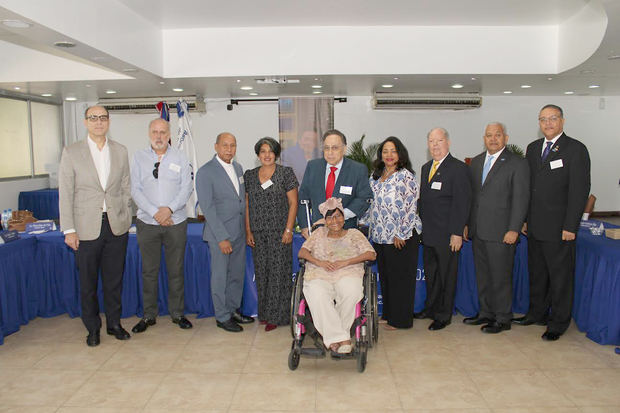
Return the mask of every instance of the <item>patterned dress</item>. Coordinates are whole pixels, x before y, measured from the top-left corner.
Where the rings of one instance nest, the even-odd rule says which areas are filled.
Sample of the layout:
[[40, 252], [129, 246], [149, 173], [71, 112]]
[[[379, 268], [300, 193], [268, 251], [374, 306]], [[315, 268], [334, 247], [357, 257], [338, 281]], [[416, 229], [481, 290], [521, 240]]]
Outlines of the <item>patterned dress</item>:
[[282, 244], [281, 239], [285, 229], [289, 210], [287, 192], [298, 187], [298, 182], [292, 168], [277, 165], [271, 179], [272, 184], [264, 189], [260, 182], [258, 174], [260, 167], [244, 172], [244, 179], [248, 202], [250, 226], [255, 242], [253, 253], [255, 275], [258, 297], [258, 316], [259, 320], [278, 325], [285, 325], [289, 323], [290, 311], [290, 301], [292, 286], [292, 244]]

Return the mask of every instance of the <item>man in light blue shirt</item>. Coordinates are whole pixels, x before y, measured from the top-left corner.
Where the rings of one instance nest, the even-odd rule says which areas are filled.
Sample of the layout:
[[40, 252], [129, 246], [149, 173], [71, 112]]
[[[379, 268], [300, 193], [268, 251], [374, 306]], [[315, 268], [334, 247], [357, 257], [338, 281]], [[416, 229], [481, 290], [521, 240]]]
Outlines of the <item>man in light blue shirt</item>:
[[131, 193], [134, 201], [138, 207], [137, 218], [137, 238], [142, 258], [143, 294], [144, 317], [131, 329], [135, 333], [140, 333], [156, 323], [158, 288], [158, 281], [162, 244], [165, 250], [166, 265], [168, 272], [168, 307], [173, 322], [183, 329], [191, 328], [192, 324], [184, 315], [184, 269], [183, 264], [186, 241], [187, 223], [186, 204], [193, 190], [192, 171], [189, 161], [184, 154], [169, 145], [170, 131], [169, 124], [165, 119], [158, 118], [151, 121], [149, 125], [150, 147], [134, 154], [131, 166]]

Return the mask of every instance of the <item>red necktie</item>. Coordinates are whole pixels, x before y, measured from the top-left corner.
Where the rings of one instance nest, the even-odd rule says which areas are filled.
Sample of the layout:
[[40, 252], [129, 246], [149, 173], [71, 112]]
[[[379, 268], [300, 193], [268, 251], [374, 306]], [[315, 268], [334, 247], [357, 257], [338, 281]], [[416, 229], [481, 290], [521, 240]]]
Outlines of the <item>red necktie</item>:
[[335, 185], [335, 172], [338, 168], [333, 166], [329, 168], [331, 170], [327, 180], [326, 189], [326, 200], [332, 197], [332, 195]]

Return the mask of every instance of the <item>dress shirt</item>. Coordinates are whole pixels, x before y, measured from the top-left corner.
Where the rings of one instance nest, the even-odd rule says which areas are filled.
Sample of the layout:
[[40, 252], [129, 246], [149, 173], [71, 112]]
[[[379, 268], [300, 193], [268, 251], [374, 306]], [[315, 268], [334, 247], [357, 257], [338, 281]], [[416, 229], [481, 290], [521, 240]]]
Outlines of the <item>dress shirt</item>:
[[393, 244], [395, 236], [404, 241], [412, 237], [414, 228], [418, 234], [422, 234], [422, 223], [417, 211], [417, 201], [419, 197], [419, 188], [414, 176], [411, 172], [403, 168], [395, 172], [382, 183], [380, 178], [376, 180], [370, 177], [369, 182], [373, 192], [374, 200], [366, 215], [364, 220], [370, 227], [370, 239], [374, 242], [382, 244]]
[[216, 155], [216, 158], [225, 170], [233, 184], [238, 195], [239, 195], [239, 178], [236, 173], [233, 165], [232, 161], [229, 163], [227, 163], [220, 158], [220, 157]]
[[[553, 142], [552, 146], [551, 144], [551, 148], [552, 150], [559, 137], [564, 133], [562, 132], [550, 141]], [[541, 151], [541, 158], [543, 154], [547, 143], [550, 140], [548, 140], [545, 138], [543, 142], [542, 148]]]
[[492, 155], [491, 156], [487, 150], [485, 160], [483, 166], [488, 161], [489, 157], [493, 156], [493, 158], [489, 167], [489, 173], [492, 169], [494, 164], [497, 160], [505, 148], [505, 147], [499, 151]]
[[[87, 140], [89, 148], [99, 179], [102, 188], [105, 192], [110, 171], [110, 157], [109, 146], [107, 143], [107, 137], [101, 150], [98, 147], [94, 140], [89, 136]], [[104, 198], [103, 205], [103, 212], [107, 212], [107, 207]]]
[[[334, 166], [338, 169], [335, 171], [335, 182], [337, 182], [343, 163], [344, 159], [343, 157], [338, 164], [334, 165], [327, 163], [326, 164], [324, 187], [326, 188], [329, 175], [331, 171], [330, 167]], [[344, 208], [344, 216], [345, 220], [355, 217], [356, 215], [354, 212], [347, 208]], [[332, 197], [337, 197], [341, 190], [336, 186], [334, 186], [334, 192], [332, 193]]]
[[[185, 221], [187, 217], [185, 206], [193, 190], [192, 171], [189, 162], [183, 153], [172, 147], [168, 147], [166, 152], [160, 160], [155, 151], [150, 147], [135, 153], [132, 160], [131, 169], [131, 193], [135, 203], [138, 207], [137, 218], [148, 225], [160, 225], [153, 217], [160, 207], [168, 207], [172, 212], [171, 219], [175, 225]], [[157, 179], [153, 176], [154, 164], [160, 162]]]
[[[437, 171], [439, 168], [441, 164], [446, 158], [450, 153], [448, 152], [442, 159], [438, 161], [438, 163], [436, 167], [435, 174], [436, 176]], [[434, 158], [432, 161], [435, 162]], [[431, 165], [431, 170], [432, 168], [432, 163]], [[428, 176], [426, 178], [428, 181]], [[429, 169], [429, 173], [430, 175], [430, 171]]]

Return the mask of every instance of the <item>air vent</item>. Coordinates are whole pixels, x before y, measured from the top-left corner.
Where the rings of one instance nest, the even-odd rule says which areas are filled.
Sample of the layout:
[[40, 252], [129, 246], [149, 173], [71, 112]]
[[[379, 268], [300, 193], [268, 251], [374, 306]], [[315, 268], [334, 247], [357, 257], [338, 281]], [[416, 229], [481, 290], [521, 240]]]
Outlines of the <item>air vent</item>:
[[482, 99], [479, 95], [467, 93], [459, 94], [430, 94], [408, 93], [394, 93], [376, 92], [373, 101], [373, 105], [374, 109], [429, 109], [452, 110], [458, 110], [479, 108], [482, 103]]
[[176, 104], [179, 99], [184, 99], [187, 103], [189, 110], [204, 113], [206, 112], [206, 106], [202, 98], [199, 99], [195, 96], [177, 97], [157, 97], [135, 98], [130, 98], [100, 99], [98, 104], [106, 108], [109, 112], [120, 113], [147, 114], [147, 113], [158, 114], [156, 104], [161, 101], [165, 101], [170, 107], [171, 114], [176, 114]]

